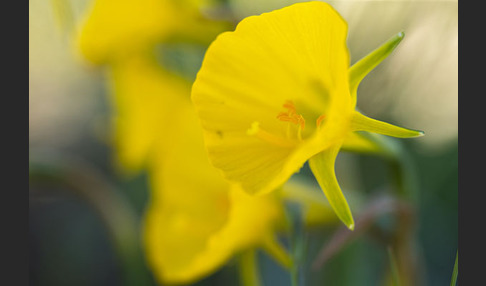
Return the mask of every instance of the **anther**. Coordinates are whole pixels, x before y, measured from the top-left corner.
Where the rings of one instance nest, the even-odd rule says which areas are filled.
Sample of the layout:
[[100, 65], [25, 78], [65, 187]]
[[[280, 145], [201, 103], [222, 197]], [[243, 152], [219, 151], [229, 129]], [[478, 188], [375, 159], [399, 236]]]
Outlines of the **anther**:
[[277, 119], [282, 120], [280, 121], [290, 122], [299, 125], [302, 130], [305, 128], [305, 120], [303, 116], [299, 114], [297, 114], [295, 106], [292, 101], [288, 100], [283, 104], [283, 107], [287, 109], [287, 112], [281, 112], [277, 115]]
[[327, 116], [323, 115], [321, 115], [317, 118], [316, 123], [317, 127], [321, 127], [320, 126], [322, 122], [325, 118]]
[[294, 147], [298, 142], [295, 141], [287, 138], [283, 138], [275, 135], [266, 131], [261, 128], [259, 122], [253, 122], [247, 132], [248, 135], [257, 137], [259, 139], [269, 143], [275, 145], [282, 147]]

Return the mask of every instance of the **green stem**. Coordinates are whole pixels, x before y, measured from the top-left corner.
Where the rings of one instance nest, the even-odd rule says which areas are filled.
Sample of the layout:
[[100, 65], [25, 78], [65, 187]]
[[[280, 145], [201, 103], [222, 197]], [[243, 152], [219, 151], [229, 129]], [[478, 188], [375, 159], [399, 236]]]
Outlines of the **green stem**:
[[273, 235], [268, 235], [264, 240], [261, 245], [262, 249], [284, 268], [289, 270], [292, 266], [292, 260], [287, 252], [284, 248], [276, 239]]
[[298, 280], [298, 270], [295, 266], [295, 268], [292, 268], [291, 273], [291, 285], [293, 286], [297, 286], [299, 285]]
[[419, 195], [419, 186], [416, 171], [411, 156], [404, 147], [402, 142], [393, 138], [377, 135], [374, 138], [378, 138], [377, 142], [382, 149], [385, 150], [385, 157], [389, 162], [398, 197], [410, 202], [415, 207], [413, 216], [405, 216], [401, 217], [395, 237], [393, 242], [396, 256], [397, 268], [401, 278], [401, 285], [423, 285], [423, 272], [420, 272], [423, 264], [423, 258], [417, 248], [420, 247], [417, 242], [415, 226], [415, 219], [418, 215]]
[[390, 266], [392, 277], [393, 282], [393, 286], [401, 286], [400, 281], [398, 269], [396, 260], [392, 247], [388, 247], [388, 253], [390, 261]]
[[285, 207], [287, 218], [289, 221], [290, 241], [290, 245], [292, 256], [292, 266], [290, 270], [291, 280], [291, 285], [294, 286], [305, 285], [304, 280], [303, 269], [305, 260], [306, 248], [306, 243], [304, 227], [304, 218], [301, 206], [298, 203], [288, 202]]
[[239, 270], [241, 282], [242, 286], [258, 286], [262, 285], [258, 269], [257, 255], [255, 250], [248, 250], [241, 254], [239, 258]]
[[452, 275], [451, 280], [450, 286], [455, 286], [457, 281], [458, 273], [458, 250], [456, 253], [456, 257], [454, 266]]

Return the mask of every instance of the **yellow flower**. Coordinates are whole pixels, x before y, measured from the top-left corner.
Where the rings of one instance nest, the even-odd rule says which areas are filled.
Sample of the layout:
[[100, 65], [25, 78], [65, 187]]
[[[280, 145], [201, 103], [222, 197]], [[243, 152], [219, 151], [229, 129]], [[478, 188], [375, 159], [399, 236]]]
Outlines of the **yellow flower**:
[[274, 241], [274, 233], [279, 226], [283, 215], [282, 205], [275, 193], [257, 197], [248, 195], [237, 187], [232, 187], [210, 163], [204, 148], [201, 128], [192, 105], [189, 100], [185, 107], [178, 108], [173, 121], [177, 128], [172, 131], [169, 144], [162, 147], [169, 148], [170, 152], [165, 154], [159, 154], [149, 169], [151, 184], [151, 201], [146, 214], [144, 238], [148, 260], [153, 271], [160, 281], [166, 283], [191, 283], [215, 271], [235, 255], [243, 251], [257, 247], [263, 247], [279, 260], [288, 265], [289, 261], [284, 250]]
[[420, 136], [421, 132], [394, 126], [365, 116], [355, 110], [357, 85], [365, 75], [390, 53], [404, 35], [399, 35], [350, 68], [349, 53], [346, 44], [347, 24], [331, 6], [322, 2], [309, 2], [295, 4], [272, 12], [246, 18], [239, 23], [234, 32], [223, 33], [210, 45], [192, 89], [192, 98], [203, 126], [206, 145], [212, 165], [222, 170], [227, 179], [238, 184], [249, 194], [265, 194], [281, 186], [308, 161], [311, 169], [330, 203], [338, 216], [351, 230], [355, 225], [348, 205], [340, 189], [334, 173], [334, 162], [341, 148], [353, 149], [353, 142], [364, 143], [357, 131], [367, 131], [398, 137], [409, 137]]
[[125, 173], [133, 173], [143, 168], [147, 163], [155, 149], [160, 148], [159, 141], [167, 141], [166, 134], [170, 134], [173, 119], [174, 107], [189, 100], [190, 88], [189, 82], [168, 72], [159, 66], [153, 57], [144, 54], [122, 61], [113, 63], [108, 71], [107, 81], [108, 80], [110, 100], [113, 106], [112, 119], [113, 140], [117, 164]]
[[106, 65], [107, 81], [109, 89], [110, 103], [113, 107], [112, 130], [111, 138], [115, 148], [115, 157], [119, 168], [126, 173], [131, 174], [141, 170], [150, 157], [154, 144], [169, 131], [172, 125], [173, 106], [179, 101], [187, 101], [190, 93], [190, 83], [173, 74], [157, 63], [155, 46], [165, 44], [171, 41], [192, 42], [204, 43], [213, 38], [216, 33], [222, 31], [225, 27], [223, 22], [209, 20], [201, 14], [200, 7], [212, 5], [211, 0], [144, 0], [136, 2], [130, 1], [95, 0], [87, 11], [81, 27], [78, 43], [79, 49], [85, 59], [93, 63]]
[[133, 54], [150, 50], [155, 45], [176, 38], [181, 38], [205, 42], [218, 32], [220, 32], [225, 28], [222, 22], [211, 21], [203, 16], [200, 10], [203, 5], [210, 6], [211, 1], [195, 0], [144, 0], [140, 1], [120, 0], [96, 0], [91, 3], [82, 24], [78, 42], [83, 57], [96, 64], [102, 64], [125, 58]]

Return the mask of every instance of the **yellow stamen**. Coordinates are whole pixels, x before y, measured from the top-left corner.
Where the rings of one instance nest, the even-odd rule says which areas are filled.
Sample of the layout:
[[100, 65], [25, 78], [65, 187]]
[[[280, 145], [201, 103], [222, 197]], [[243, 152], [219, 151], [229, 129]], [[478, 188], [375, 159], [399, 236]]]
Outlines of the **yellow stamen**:
[[321, 127], [320, 126], [322, 122], [325, 118], [327, 116], [323, 115], [321, 115], [317, 118], [316, 123], [317, 127]]
[[287, 109], [287, 112], [281, 112], [277, 115], [277, 119], [282, 120], [280, 121], [290, 122], [299, 125], [302, 130], [305, 128], [305, 120], [302, 115], [298, 114], [297, 114], [295, 106], [293, 102], [289, 100], [287, 100], [283, 105], [283, 107]]
[[283, 138], [270, 133], [264, 130], [259, 126], [260, 122], [253, 122], [251, 126], [247, 131], [247, 134], [251, 136], [255, 136], [258, 138], [271, 144], [283, 147], [294, 147], [298, 142], [294, 140], [287, 138]]

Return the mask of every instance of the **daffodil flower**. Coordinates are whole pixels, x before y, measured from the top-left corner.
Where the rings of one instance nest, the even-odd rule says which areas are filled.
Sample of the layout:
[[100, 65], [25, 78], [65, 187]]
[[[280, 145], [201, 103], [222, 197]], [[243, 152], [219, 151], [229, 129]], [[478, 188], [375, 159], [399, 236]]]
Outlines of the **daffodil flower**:
[[338, 152], [343, 148], [352, 150], [355, 146], [366, 145], [366, 140], [360, 137], [358, 131], [373, 132], [396, 137], [419, 137], [422, 132], [399, 127], [367, 117], [356, 110], [356, 100], [357, 88], [363, 77], [388, 55], [404, 36], [402, 32], [351, 67], [348, 49], [346, 45], [347, 23], [329, 4], [315, 1], [295, 4], [278, 10], [243, 19], [233, 32], [226, 32], [218, 36], [208, 49], [192, 89], [192, 98], [203, 126], [206, 145], [211, 163], [222, 171], [227, 179], [237, 184], [250, 194], [266, 194], [282, 185], [308, 161], [311, 169], [336, 214], [350, 229], [354, 229], [354, 221], [349, 207], [336, 179], [334, 165]]
[[217, 34], [225, 29], [227, 24], [221, 21], [212, 21], [204, 17], [200, 10], [204, 6], [211, 6], [211, 1], [197, 0], [143, 0], [139, 1], [121, 0], [92, 0], [82, 22], [78, 40], [78, 45], [83, 57], [95, 64], [104, 64], [121, 60], [134, 54], [150, 51], [155, 45], [176, 39], [181, 39], [205, 43]]
[[171, 133], [173, 114], [181, 103], [189, 101], [190, 83], [162, 68], [153, 57], [142, 54], [118, 62], [112, 63], [106, 77], [109, 89], [110, 101], [112, 108], [112, 141], [115, 151], [115, 164], [124, 174], [133, 174], [145, 167], [156, 152], [164, 152], [168, 148], [163, 148], [159, 142], [167, 142], [166, 135]]
[[203, 5], [211, 6], [212, 1], [198, 0], [144, 0], [136, 2], [130, 1], [92, 0], [80, 25], [80, 32], [77, 41], [78, 48], [84, 59], [92, 63], [106, 66], [106, 80], [113, 114], [110, 141], [114, 145], [116, 166], [125, 174], [133, 174], [141, 170], [153, 154], [155, 145], [173, 126], [171, 117], [178, 101], [187, 101], [190, 93], [190, 83], [166, 69], [157, 62], [155, 46], [177, 39], [186, 42], [204, 42], [214, 38], [214, 35], [225, 28], [223, 22], [209, 20], [202, 16], [200, 9]]
[[165, 145], [160, 148], [170, 148], [171, 153], [161, 154], [154, 159], [149, 171], [151, 182], [151, 200], [145, 218], [144, 237], [147, 256], [151, 268], [161, 283], [191, 283], [214, 272], [234, 256], [244, 251], [261, 247], [282, 263], [288, 266], [290, 262], [285, 250], [275, 241], [275, 233], [281, 226], [283, 215], [282, 203], [276, 193], [256, 197], [247, 194], [236, 186], [232, 186], [222, 177], [217, 169], [211, 166], [204, 148], [202, 132], [192, 105], [188, 101], [185, 108], [178, 105], [178, 112], [174, 116], [174, 123], [177, 128], [173, 130], [170, 146]]

